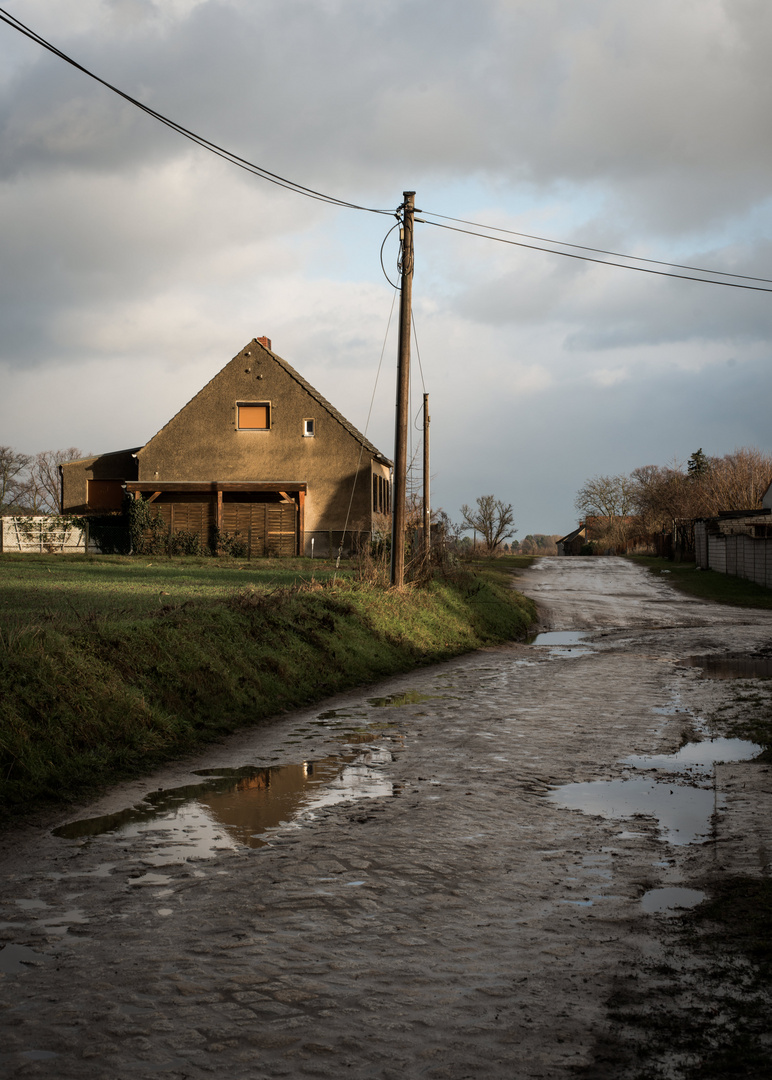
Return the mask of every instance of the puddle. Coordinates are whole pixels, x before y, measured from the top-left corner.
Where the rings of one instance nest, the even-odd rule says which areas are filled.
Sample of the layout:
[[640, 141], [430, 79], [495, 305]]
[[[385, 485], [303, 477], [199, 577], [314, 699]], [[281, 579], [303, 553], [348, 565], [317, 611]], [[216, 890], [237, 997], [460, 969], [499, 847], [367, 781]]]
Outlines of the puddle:
[[740, 653], [727, 653], [714, 655], [693, 656], [682, 659], [678, 662], [684, 666], [701, 668], [703, 677], [715, 679], [772, 679], [772, 656], [751, 656]]
[[706, 894], [699, 890], [680, 887], [666, 887], [647, 891], [641, 899], [641, 905], [646, 913], [675, 913], [681, 910], [688, 909], [695, 907], [705, 899]]
[[551, 657], [573, 658], [591, 654], [592, 648], [587, 644], [583, 644], [591, 631], [555, 631], [540, 633], [528, 643], [533, 646], [549, 648]]
[[713, 765], [720, 762], [733, 762], [753, 759], [763, 751], [763, 746], [742, 739], [717, 737], [688, 743], [675, 753], [670, 755], [632, 755], [622, 762], [640, 770], [648, 769], [699, 774], [712, 774]]
[[547, 632], [541, 633], [531, 640], [529, 644], [540, 646], [570, 646], [578, 644], [583, 641], [588, 635], [590, 631], [560, 631], [558, 632]]
[[393, 694], [386, 697], [379, 697], [367, 699], [368, 706], [377, 707], [402, 707], [421, 703], [432, 700], [440, 700], [445, 695], [433, 695], [417, 692], [419, 691], [407, 691], [399, 694]]
[[3, 1062], [11, 1063], [18, 1059], [25, 1061], [49, 1061], [57, 1058], [59, 1056], [56, 1052], [31, 1049], [17, 1052], [16, 1054], [10, 1053], [4, 1054], [0, 1054], [0, 1063]]
[[[54, 830], [54, 835], [68, 839], [83, 839], [110, 833], [125, 838], [144, 839], [153, 849], [141, 858], [147, 864], [158, 866], [194, 859], [209, 858], [218, 851], [236, 849], [241, 845], [256, 849], [269, 843], [271, 833], [301, 816], [329, 805], [364, 798], [378, 798], [396, 795], [394, 784], [383, 776], [380, 768], [393, 760], [392, 750], [385, 746], [369, 746], [366, 750], [354, 749], [314, 762], [261, 768], [223, 769], [207, 771], [208, 779], [196, 784], [150, 793], [142, 802], [119, 813], [72, 822]], [[165, 883], [152, 874], [136, 883], [158, 885]]]
[[[713, 814], [725, 806], [725, 798], [714, 792], [712, 784], [712, 767], [719, 761], [749, 760], [762, 751], [760, 746], [743, 740], [718, 738], [687, 744], [674, 754], [649, 756], [633, 755], [622, 762], [636, 770], [669, 773], [665, 778], [622, 778], [609, 781], [595, 781], [565, 785], [550, 794], [549, 799], [561, 806], [608, 819], [623, 819], [646, 817], [656, 819], [662, 839], [671, 844], [680, 845], [704, 842], [710, 838]], [[688, 783], [680, 783], [678, 773], [688, 778]]]
[[721, 799], [717, 804], [713, 790], [638, 779], [603, 781], [569, 784], [549, 795], [550, 800], [564, 807], [609, 819], [625, 819], [643, 816], [657, 820], [663, 839], [672, 844], [681, 845], [706, 841], [710, 836], [712, 814], [716, 808], [725, 805]]
[[46, 959], [43, 955], [35, 952], [27, 946], [10, 943], [0, 950], [0, 974], [18, 974], [27, 970], [31, 966], [38, 966]]

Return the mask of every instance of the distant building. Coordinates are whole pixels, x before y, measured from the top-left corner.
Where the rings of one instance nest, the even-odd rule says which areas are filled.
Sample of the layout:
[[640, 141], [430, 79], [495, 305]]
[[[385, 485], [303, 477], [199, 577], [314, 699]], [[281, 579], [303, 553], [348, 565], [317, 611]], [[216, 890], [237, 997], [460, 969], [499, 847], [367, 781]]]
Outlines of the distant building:
[[584, 523], [580, 523], [578, 527], [565, 536], [559, 539], [556, 543], [558, 556], [579, 555], [587, 542], [586, 535], [586, 529]]

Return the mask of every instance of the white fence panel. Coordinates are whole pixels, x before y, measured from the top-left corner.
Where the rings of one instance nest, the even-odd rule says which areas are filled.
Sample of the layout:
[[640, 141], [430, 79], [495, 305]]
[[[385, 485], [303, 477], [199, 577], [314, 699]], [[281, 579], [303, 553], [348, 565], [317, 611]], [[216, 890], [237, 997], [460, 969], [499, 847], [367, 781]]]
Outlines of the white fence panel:
[[[41, 553], [46, 554], [69, 553], [84, 553], [85, 537], [84, 531], [67, 520], [58, 517], [38, 516], [22, 517], [3, 517], [0, 535], [0, 550], [4, 553]], [[100, 549], [93, 542], [89, 542], [89, 552], [98, 553]]]

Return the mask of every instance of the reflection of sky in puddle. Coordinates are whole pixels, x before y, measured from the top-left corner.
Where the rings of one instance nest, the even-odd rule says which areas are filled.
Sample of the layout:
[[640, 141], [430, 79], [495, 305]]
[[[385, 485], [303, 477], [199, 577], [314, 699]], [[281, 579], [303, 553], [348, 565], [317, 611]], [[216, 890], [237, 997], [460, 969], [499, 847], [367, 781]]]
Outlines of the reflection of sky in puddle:
[[714, 765], [719, 762], [750, 760], [762, 752], [762, 747], [749, 741], [735, 738], [715, 738], [687, 744], [674, 754], [646, 756], [642, 755], [632, 755], [622, 762], [637, 769], [660, 769], [672, 772], [687, 771], [711, 773]]
[[48, 958], [26, 946], [8, 942], [0, 951], [0, 974], [18, 974], [24, 972], [31, 965], [38, 966]]
[[614, 819], [623, 819], [643, 815], [657, 820], [664, 839], [673, 844], [685, 844], [705, 840], [709, 836], [711, 817], [716, 804], [713, 791], [674, 783], [667, 784], [640, 779], [620, 780], [602, 781], [571, 784], [557, 790], [549, 796], [551, 800], [566, 808], [580, 810], [584, 813]]
[[590, 654], [593, 650], [590, 646], [582, 644], [590, 631], [553, 631], [540, 633], [529, 643], [534, 646], [548, 647], [550, 656], [555, 657], [573, 658]]
[[[366, 750], [352, 750], [314, 762], [257, 769], [211, 770], [208, 780], [198, 784], [152, 793], [141, 803], [118, 814], [74, 822], [55, 830], [57, 836], [73, 839], [115, 832], [122, 839], [143, 839], [154, 849], [141, 855], [146, 864], [159, 866], [181, 861], [211, 857], [218, 850], [236, 849], [240, 845], [259, 848], [269, 842], [269, 834], [303, 815], [340, 802], [394, 795], [394, 784], [383, 776], [380, 767], [393, 760], [390, 748], [370, 745]], [[133, 882], [138, 885], [159, 885], [163, 883], [150, 874]]]
[[[551, 792], [550, 800], [564, 807], [609, 819], [626, 819], [642, 816], [656, 819], [663, 839], [672, 844], [679, 845], [706, 841], [710, 835], [712, 814], [725, 806], [724, 796], [714, 794], [710, 778], [716, 762], [744, 760], [755, 757], [762, 748], [745, 740], [717, 738], [688, 744], [672, 755], [633, 755], [622, 762], [638, 770], [661, 771], [674, 774], [662, 779], [638, 777], [570, 784]], [[679, 783], [678, 773], [687, 775], [689, 783]]]
[[648, 913], [665, 913], [669, 914], [697, 906], [705, 899], [705, 893], [699, 890], [682, 887], [665, 887], [649, 890], [641, 899], [642, 908]]
[[531, 641], [531, 645], [541, 646], [545, 645], [554, 646], [569, 646], [577, 644], [583, 641], [588, 635], [589, 631], [553, 631], [540, 633]]

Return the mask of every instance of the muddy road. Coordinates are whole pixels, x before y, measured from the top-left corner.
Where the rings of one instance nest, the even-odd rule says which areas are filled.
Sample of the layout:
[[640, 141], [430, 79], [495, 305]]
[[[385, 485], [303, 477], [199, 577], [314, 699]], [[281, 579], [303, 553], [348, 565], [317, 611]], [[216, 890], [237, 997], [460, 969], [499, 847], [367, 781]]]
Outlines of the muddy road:
[[753, 651], [772, 640], [772, 615], [692, 602], [622, 559], [543, 559], [517, 581], [540, 605], [544, 643], [490, 650], [338, 698], [227, 742], [55, 821], [5, 835], [0, 863], [0, 1075], [69, 1078], [203, 1077], [486, 1078], [561, 1078], [635, 1075], [633, 1065], [615, 1056], [612, 1002], [631, 988], [646, 998], [649, 964], [667, 952], [674, 912], [701, 899], [711, 875], [767, 873], [772, 840], [772, 776], [747, 744], [707, 741], [705, 721], [720, 707], [733, 708], [735, 685], [678, 662], [695, 655]]

